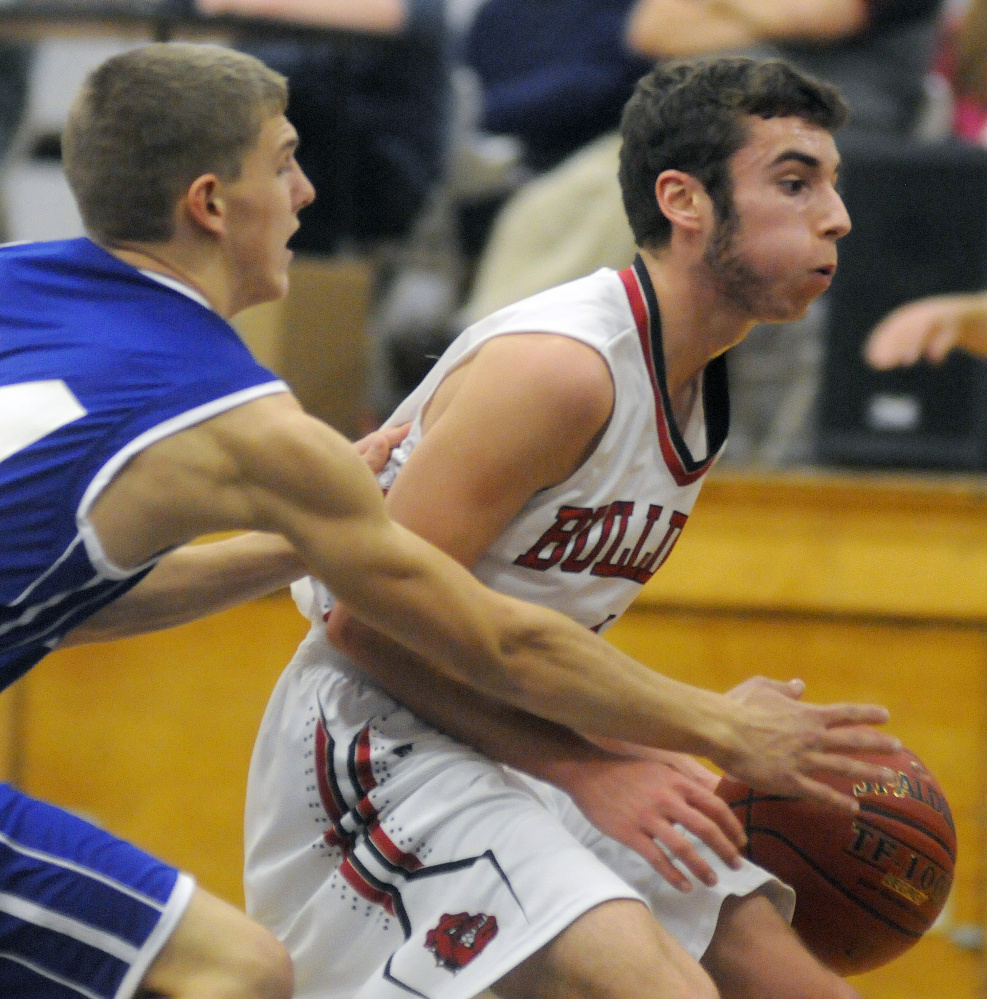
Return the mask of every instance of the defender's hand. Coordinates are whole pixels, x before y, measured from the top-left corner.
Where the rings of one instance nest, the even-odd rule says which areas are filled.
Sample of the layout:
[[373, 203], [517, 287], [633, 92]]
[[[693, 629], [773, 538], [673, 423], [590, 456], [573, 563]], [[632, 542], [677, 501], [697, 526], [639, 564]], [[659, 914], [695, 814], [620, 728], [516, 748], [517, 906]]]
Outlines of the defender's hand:
[[401, 444], [410, 429], [410, 424], [404, 424], [397, 427], [389, 427], [380, 429], [369, 434], [354, 444], [355, 448], [368, 464], [375, 475], [380, 473], [385, 466], [393, 449]]
[[868, 781], [886, 783], [897, 778], [894, 772], [887, 767], [853, 758], [855, 752], [892, 753], [901, 748], [900, 740], [868, 727], [887, 722], [888, 711], [881, 706], [844, 703], [817, 705], [799, 702], [805, 686], [799, 679], [784, 683], [756, 676], [741, 684], [726, 695], [744, 705], [746, 717], [742, 725], [744, 736], [740, 750], [726, 768], [730, 774], [762, 792], [809, 799], [852, 813], [860, 809], [852, 795], [844, 794], [819, 779], [825, 775], [847, 777], [853, 782]]

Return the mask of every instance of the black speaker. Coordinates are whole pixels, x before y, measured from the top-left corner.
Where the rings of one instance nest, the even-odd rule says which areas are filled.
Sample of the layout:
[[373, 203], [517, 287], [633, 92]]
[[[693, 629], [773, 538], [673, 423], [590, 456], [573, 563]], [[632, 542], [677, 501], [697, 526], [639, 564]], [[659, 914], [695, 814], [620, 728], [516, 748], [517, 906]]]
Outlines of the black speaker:
[[826, 299], [823, 365], [818, 405], [815, 457], [825, 465], [977, 471], [987, 469], [987, 363], [956, 351], [940, 366], [921, 362], [913, 367], [878, 373], [867, 366], [861, 354], [864, 341], [877, 322], [898, 305], [933, 294], [987, 289], [987, 150], [955, 142], [927, 143], [881, 139], [842, 143], [841, 191], [853, 224], [852, 232], [839, 243], [839, 269]]

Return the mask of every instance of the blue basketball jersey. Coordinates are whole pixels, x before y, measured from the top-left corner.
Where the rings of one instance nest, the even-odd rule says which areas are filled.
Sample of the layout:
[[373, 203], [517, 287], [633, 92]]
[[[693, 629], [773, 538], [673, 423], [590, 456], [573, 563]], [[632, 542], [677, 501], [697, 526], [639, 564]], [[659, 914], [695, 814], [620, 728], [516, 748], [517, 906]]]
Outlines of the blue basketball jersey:
[[230, 324], [200, 302], [139, 272], [86, 239], [0, 247], [0, 659], [0, 689], [10, 684], [49, 652], [66, 632], [134, 585], [154, 563], [126, 572], [107, 562], [86, 518], [101, 490], [133, 455], [160, 439], [260, 396], [288, 390], [267, 370], [256, 363]]

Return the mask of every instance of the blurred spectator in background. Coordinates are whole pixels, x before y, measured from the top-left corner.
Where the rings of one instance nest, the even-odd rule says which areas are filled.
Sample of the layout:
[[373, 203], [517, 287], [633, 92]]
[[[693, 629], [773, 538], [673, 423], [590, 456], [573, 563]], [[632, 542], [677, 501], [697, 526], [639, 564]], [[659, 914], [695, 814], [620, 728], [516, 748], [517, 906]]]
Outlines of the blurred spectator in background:
[[934, 63], [934, 72], [947, 89], [952, 101], [952, 132], [960, 139], [982, 145], [987, 145], [987, 49], [987, 4], [980, 0], [946, 0], [941, 21], [939, 42]]
[[[492, 227], [504, 203], [519, 189], [523, 190], [599, 136], [613, 133], [635, 84], [654, 62], [629, 50], [624, 41], [626, 21], [634, 0], [448, 0], [447, 12], [454, 41], [453, 75], [459, 112], [453, 133], [449, 172], [430, 215], [431, 260], [419, 255], [387, 294], [377, 317], [378, 337], [387, 344], [390, 384], [378, 404], [383, 415], [414, 388], [449, 341], [450, 321], [472, 283], [474, 264], [483, 257]], [[536, 290], [554, 283], [551, 277], [536, 284]], [[568, 251], [560, 245], [551, 245], [551, 254]], [[525, 252], [525, 272], [533, 256]]]
[[[897, 307], [881, 321], [868, 338], [864, 350], [867, 363], [880, 370], [910, 365], [922, 360], [940, 364], [954, 347], [987, 358], [987, 292], [934, 295]], [[957, 13], [948, 33], [943, 70], [956, 95], [957, 114], [954, 119], [957, 135], [987, 146], [987, 0], [971, 0], [966, 9]]]
[[[987, 292], [929, 296], [901, 306], [889, 313], [873, 331], [865, 344], [865, 358], [872, 366], [882, 370], [914, 364], [921, 360], [940, 364], [954, 347], [987, 358]], [[987, 141], [987, 0], [971, 0], [965, 10], [957, 12], [949, 27], [942, 69], [955, 93], [957, 113], [954, 119], [957, 135], [984, 145]]]
[[482, 87], [483, 105], [480, 127], [489, 133], [514, 135], [522, 140], [525, 163], [536, 172], [551, 168], [589, 141], [615, 128], [638, 79], [651, 67], [652, 60], [632, 54], [623, 44], [626, 19], [635, 0], [487, 0], [480, 7], [465, 37], [462, 60], [475, 71]]
[[628, 40], [633, 49], [659, 59], [702, 55], [714, 49], [751, 49], [779, 56], [839, 87], [852, 109], [851, 121], [843, 135], [861, 129], [905, 136], [914, 130], [925, 94], [925, 83], [936, 40], [941, 0], [800, 0], [796, 3], [779, 0], [638, 0], [628, 27]]
[[302, 225], [291, 246], [298, 251], [321, 254], [378, 248], [380, 241], [405, 238], [443, 169], [449, 122], [449, 87], [443, 0], [198, 0], [198, 9], [207, 14], [231, 13], [349, 31], [334, 38], [279, 41], [249, 46], [251, 52], [288, 78], [291, 96], [287, 114], [300, 135], [298, 162], [315, 187], [318, 199], [300, 215]]
[[[477, 124], [481, 131], [494, 135], [509, 135], [520, 141], [522, 165], [533, 175], [549, 170], [590, 141], [617, 128], [623, 108], [637, 81], [654, 62], [631, 52], [623, 42], [626, 23], [633, 0], [488, 0], [480, 5], [465, 35], [459, 56], [462, 63], [475, 73], [481, 92], [481, 111]], [[470, 258], [483, 250], [493, 218], [504, 198], [461, 208], [461, 249]]]
[[[33, 51], [30, 46], [14, 43], [0, 43], [0, 169], [4, 168], [26, 106], [28, 94], [29, 74]], [[0, 195], [0, 243], [9, 238], [5, 207]]]

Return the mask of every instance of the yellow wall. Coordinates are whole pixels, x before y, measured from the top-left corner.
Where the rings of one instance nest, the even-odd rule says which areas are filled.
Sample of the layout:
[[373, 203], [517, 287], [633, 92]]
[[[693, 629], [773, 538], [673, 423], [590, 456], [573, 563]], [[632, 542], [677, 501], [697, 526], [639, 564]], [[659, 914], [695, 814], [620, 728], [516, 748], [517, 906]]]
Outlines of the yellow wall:
[[[948, 795], [958, 825], [960, 849], [955, 888], [943, 924], [900, 960], [856, 982], [866, 999], [987, 999], [979, 956], [956, 947], [950, 936], [957, 927], [984, 926], [987, 759], [987, 483], [813, 477], [764, 479], [722, 475], [709, 482], [675, 552], [610, 636], [636, 657], [684, 680], [723, 690], [752, 673], [805, 678], [811, 700], [874, 700], [890, 706], [895, 732], [931, 767]], [[285, 593], [155, 637], [56, 652], [0, 699], [0, 767], [31, 793], [76, 809], [197, 875], [204, 888], [241, 903], [242, 803], [251, 744], [267, 695], [306, 628]]]
[[13, 774], [26, 792], [77, 811], [195, 875], [204, 888], [242, 906], [242, 809], [251, 747], [269, 692], [308, 627], [284, 593], [196, 623], [159, 634], [102, 645], [81, 646], [52, 654], [3, 696], [16, 701], [17, 745], [10, 757]]
[[957, 825], [959, 853], [953, 893], [939, 926], [903, 958], [854, 982], [868, 999], [969, 999], [986, 996], [982, 957], [953, 943], [954, 932], [985, 927], [987, 749], [987, 482], [814, 477], [718, 477], [708, 484], [675, 551], [609, 637], [631, 655], [684, 681], [723, 690], [758, 672], [781, 680], [797, 676], [807, 682], [807, 699], [821, 701], [855, 700], [885, 704], [892, 713], [891, 729], [933, 770], [949, 799]]

